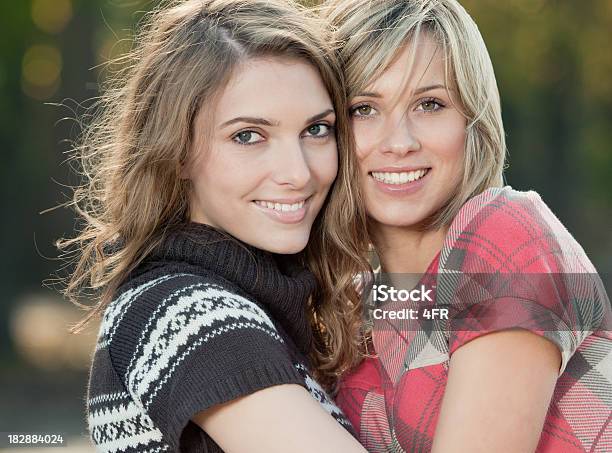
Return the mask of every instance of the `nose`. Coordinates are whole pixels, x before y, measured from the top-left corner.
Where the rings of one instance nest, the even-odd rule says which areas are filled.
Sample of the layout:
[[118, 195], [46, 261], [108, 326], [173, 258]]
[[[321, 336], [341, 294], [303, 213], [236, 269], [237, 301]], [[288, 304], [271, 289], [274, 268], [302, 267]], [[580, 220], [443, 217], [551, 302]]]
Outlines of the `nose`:
[[274, 179], [278, 184], [291, 186], [291, 188], [300, 189], [304, 187], [310, 182], [312, 176], [306, 153], [299, 141], [289, 141], [282, 144], [277, 151], [274, 162]]
[[380, 145], [380, 150], [384, 153], [391, 153], [402, 157], [413, 151], [420, 149], [420, 142], [411, 125], [409, 119], [404, 116], [398, 120], [389, 120], [382, 137]]

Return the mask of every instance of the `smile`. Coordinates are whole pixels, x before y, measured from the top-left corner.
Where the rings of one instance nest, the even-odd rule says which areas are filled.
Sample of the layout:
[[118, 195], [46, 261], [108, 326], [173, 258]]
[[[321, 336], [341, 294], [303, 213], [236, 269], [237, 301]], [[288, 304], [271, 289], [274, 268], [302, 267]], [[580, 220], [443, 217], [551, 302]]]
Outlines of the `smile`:
[[264, 208], [270, 209], [281, 212], [293, 212], [297, 211], [303, 207], [305, 203], [305, 199], [297, 202], [291, 203], [284, 203], [272, 201], [260, 200], [255, 200], [254, 203]]
[[310, 196], [306, 198], [274, 200], [254, 200], [253, 202], [254, 206], [270, 219], [283, 224], [299, 224], [305, 219], [309, 204], [312, 197]]
[[381, 182], [381, 183], [393, 185], [406, 184], [406, 183], [416, 181], [424, 177], [429, 171], [429, 169], [422, 169], [406, 172], [371, 172], [372, 177], [377, 181]]

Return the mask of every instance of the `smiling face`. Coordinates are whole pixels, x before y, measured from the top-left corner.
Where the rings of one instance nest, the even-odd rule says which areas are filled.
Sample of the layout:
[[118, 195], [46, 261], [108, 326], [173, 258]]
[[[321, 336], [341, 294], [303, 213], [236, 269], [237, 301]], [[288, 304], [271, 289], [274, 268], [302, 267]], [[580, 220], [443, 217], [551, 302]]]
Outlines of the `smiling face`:
[[[466, 136], [466, 120], [455, 105], [454, 91], [445, 85], [445, 69], [443, 53], [433, 40], [426, 33], [419, 42], [415, 55], [411, 55], [412, 46], [407, 46], [385, 72], [350, 101], [352, 126], [354, 133], [367, 212], [375, 229], [387, 226], [417, 228], [445, 205], [461, 180]], [[406, 75], [412, 61], [412, 70]]]
[[236, 70], [217, 102], [212, 127], [207, 124], [208, 116], [204, 105], [195, 120], [194, 133], [196, 159], [188, 172], [193, 188], [190, 202], [191, 220], [216, 227], [249, 244], [264, 250], [284, 254], [298, 253], [306, 246], [312, 226], [337, 172], [337, 153], [334, 129], [335, 118], [332, 102], [316, 69], [306, 62], [269, 57], [249, 60]]

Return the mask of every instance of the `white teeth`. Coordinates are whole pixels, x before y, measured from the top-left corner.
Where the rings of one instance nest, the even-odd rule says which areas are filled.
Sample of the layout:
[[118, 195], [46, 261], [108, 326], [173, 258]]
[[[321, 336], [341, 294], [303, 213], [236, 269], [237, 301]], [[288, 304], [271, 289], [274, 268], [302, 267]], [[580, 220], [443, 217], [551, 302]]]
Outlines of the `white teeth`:
[[386, 184], [406, 184], [404, 183], [415, 181], [423, 177], [429, 170], [424, 169], [408, 172], [372, 172], [372, 176], [378, 181], [382, 182]]
[[304, 200], [298, 203], [291, 204], [277, 203], [265, 201], [256, 200], [255, 203], [260, 206], [265, 208], [270, 209], [281, 212], [291, 212], [296, 211], [300, 209], [304, 206], [305, 201]]

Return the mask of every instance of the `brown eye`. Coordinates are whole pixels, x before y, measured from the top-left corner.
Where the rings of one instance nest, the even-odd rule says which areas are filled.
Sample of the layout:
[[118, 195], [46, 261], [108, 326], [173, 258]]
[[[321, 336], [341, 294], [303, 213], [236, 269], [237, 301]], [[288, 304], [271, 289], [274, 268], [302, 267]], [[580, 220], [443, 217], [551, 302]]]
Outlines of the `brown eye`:
[[435, 100], [432, 99], [423, 101], [419, 104], [419, 109], [425, 112], [433, 112], [438, 110], [443, 107], [440, 103]]
[[372, 113], [372, 107], [367, 105], [362, 105], [364, 106], [360, 106], [355, 110], [360, 114], [358, 115], [367, 116]]
[[376, 112], [376, 110], [371, 106], [366, 104], [362, 104], [352, 108], [350, 111], [351, 115], [355, 117], [366, 117], [373, 116]]

